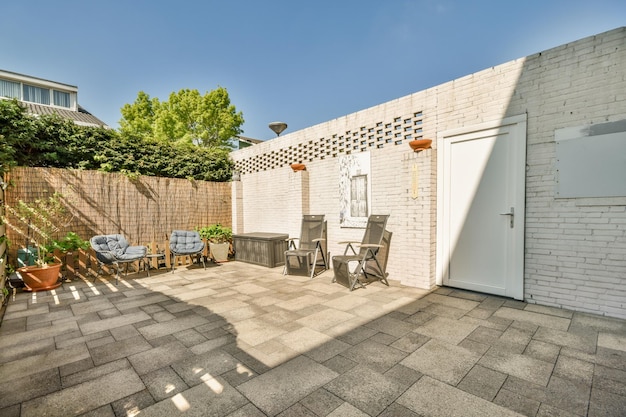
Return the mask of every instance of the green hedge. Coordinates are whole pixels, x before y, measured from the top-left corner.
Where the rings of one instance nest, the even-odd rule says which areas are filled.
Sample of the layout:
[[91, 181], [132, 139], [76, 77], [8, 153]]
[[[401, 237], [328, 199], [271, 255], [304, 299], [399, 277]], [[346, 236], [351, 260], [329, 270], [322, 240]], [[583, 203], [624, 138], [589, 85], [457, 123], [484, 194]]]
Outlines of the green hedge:
[[120, 172], [130, 175], [143, 175], [211, 181], [230, 181], [233, 165], [228, 150], [204, 148], [192, 145], [181, 146], [156, 141], [124, 136], [115, 130], [77, 125], [56, 115], [48, 115], [37, 117], [28, 115], [16, 100], [0, 100], [0, 163], [4, 168], [11, 166], [51, 167], [96, 170], [111, 172]]

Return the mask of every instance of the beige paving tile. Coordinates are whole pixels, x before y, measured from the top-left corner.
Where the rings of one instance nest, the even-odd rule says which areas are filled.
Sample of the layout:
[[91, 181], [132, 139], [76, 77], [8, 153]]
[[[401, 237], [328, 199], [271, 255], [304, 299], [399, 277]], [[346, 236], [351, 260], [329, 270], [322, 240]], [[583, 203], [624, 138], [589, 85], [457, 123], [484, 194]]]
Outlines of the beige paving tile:
[[48, 327], [25, 331], [1, 337], [0, 338], [0, 349], [4, 349], [10, 346], [17, 346], [26, 344], [38, 340], [43, 340], [53, 338], [56, 336], [77, 331], [79, 328], [75, 321], [65, 321]]
[[626, 352], [626, 335], [622, 336], [622, 335], [611, 334], [611, 333], [600, 332], [598, 336], [598, 343], [597, 341], [598, 346], [615, 350], [620, 350], [618, 351]]
[[470, 350], [434, 339], [432, 339], [425, 344], [399, 363], [403, 365], [451, 385], [457, 385], [476, 363], [480, 360], [480, 355]]
[[296, 320], [297, 323], [301, 325], [315, 330], [322, 331], [352, 319], [354, 315], [349, 313], [331, 308], [329, 308]]
[[144, 385], [133, 369], [124, 369], [78, 385], [26, 402], [22, 405], [21, 417], [39, 417], [44, 415], [51, 417], [64, 417], [82, 414], [145, 389]]
[[307, 327], [303, 327], [299, 329], [279, 336], [276, 339], [276, 340], [293, 350], [300, 353], [305, 353], [310, 350], [317, 348], [325, 344], [330, 342], [332, 338], [323, 333]]
[[59, 349], [31, 356], [25, 356], [19, 359], [5, 363], [0, 366], [0, 380], [4, 381], [8, 381], [28, 375], [31, 375], [42, 371], [85, 359], [89, 357], [89, 352], [85, 344], [77, 344], [64, 349]]
[[205, 318], [197, 315], [188, 316], [146, 326], [140, 328], [139, 331], [145, 338], [149, 340], [178, 332], [187, 329], [203, 325], [210, 322]]
[[490, 354], [491, 350], [480, 359], [479, 363], [484, 367], [510, 375], [517, 377], [542, 386], [547, 386], [555, 364], [546, 362], [524, 355], [499, 351], [495, 354]]
[[415, 330], [417, 333], [441, 340], [450, 344], [457, 345], [479, 327], [477, 324], [463, 322], [445, 317], [438, 316], [429, 321]]
[[500, 307], [494, 314], [494, 316], [517, 321], [528, 322], [541, 326], [556, 330], [567, 331], [571, 320], [567, 318], [558, 317], [554, 316], [506, 307]]
[[149, 315], [142, 311], [133, 313], [118, 316], [106, 319], [79, 324], [80, 330], [86, 335], [116, 328], [151, 319]]
[[454, 387], [436, 380], [427, 376], [424, 376], [404, 393], [400, 397], [397, 401], [398, 403], [420, 415], [435, 417], [464, 416], [465, 417], [519, 417], [522, 415], [513, 411], [465, 392]]
[[452, 297], [450, 297], [438, 294], [430, 293], [422, 299], [427, 302], [439, 304], [468, 312], [473, 309], [477, 307], [480, 303], [475, 301]]
[[268, 415], [275, 415], [294, 404], [301, 398], [313, 392], [336, 377], [337, 373], [304, 356], [300, 356], [263, 374], [256, 377], [249, 381], [242, 384], [238, 388], [253, 404]]
[[192, 417], [215, 416], [224, 416], [235, 411], [241, 407], [246, 403], [246, 399], [223, 379], [207, 377], [203, 383], [183, 391], [171, 397], [161, 401], [145, 409], [141, 410], [141, 417], [150, 417], [154, 416], [161, 417], [178, 415], [182, 415]]
[[597, 341], [595, 335], [596, 334], [578, 334], [544, 327], [540, 327], [533, 336], [533, 340], [541, 341], [582, 351], [588, 353], [595, 353]]

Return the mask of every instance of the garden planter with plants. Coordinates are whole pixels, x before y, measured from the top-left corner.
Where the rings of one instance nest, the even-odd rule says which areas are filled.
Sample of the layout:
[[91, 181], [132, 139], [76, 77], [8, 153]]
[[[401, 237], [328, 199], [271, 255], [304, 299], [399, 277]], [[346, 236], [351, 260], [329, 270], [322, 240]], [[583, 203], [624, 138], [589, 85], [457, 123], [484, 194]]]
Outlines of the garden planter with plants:
[[36, 265], [21, 267], [16, 270], [19, 274], [24, 282], [26, 291], [39, 291], [55, 289], [62, 285], [62, 282], [59, 280], [60, 276], [61, 263], [48, 263], [41, 266]]
[[59, 193], [56, 193], [50, 197], [38, 199], [30, 204], [21, 200], [14, 206], [5, 205], [5, 215], [2, 219], [3, 223], [25, 239], [26, 249], [32, 243], [37, 250], [37, 254], [34, 265], [20, 267], [15, 270], [22, 278], [26, 286], [25, 290], [32, 291], [50, 290], [61, 286], [61, 279], [60, 269], [63, 263], [55, 261], [52, 252], [55, 246], [54, 237], [60, 230], [60, 226], [68, 219], [66, 210]]
[[232, 229], [218, 224], [215, 224], [207, 227], [203, 227], [198, 229], [200, 236], [208, 241], [210, 251], [210, 255], [213, 260], [218, 263], [223, 262], [227, 262], [231, 249], [232, 233]]
[[82, 240], [79, 235], [73, 232], [68, 232], [62, 239], [53, 241], [52, 246], [54, 250], [59, 252], [63, 255], [65, 268], [64, 269], [64, 276], [66, 281], [70, 281], [77, 275], [78, 269], [76, 265], [78, 260], [79, 251], [89, 249], [90, 245], [89, 241]]

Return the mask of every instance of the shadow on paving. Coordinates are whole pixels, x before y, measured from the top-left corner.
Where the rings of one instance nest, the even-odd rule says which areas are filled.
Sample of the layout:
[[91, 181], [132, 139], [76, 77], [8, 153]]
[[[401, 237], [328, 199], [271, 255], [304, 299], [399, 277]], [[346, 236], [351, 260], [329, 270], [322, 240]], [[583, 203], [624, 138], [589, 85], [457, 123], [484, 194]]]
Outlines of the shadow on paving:
[[276, 416], [463, 416], [626, 415], [626, 321], [523, 303], [493, 296], [442, 288], [430, 294], [392, 282], [389, 288], [377, 282], [353, 292], [331, 282], [332, 271], [312, 279], [282, 275], [282, 268], [272, 269], [236, 262], [207, 267], [179, 268], [174, 274], [158, 270], [147, 277], [142, 273], [130, 276], [115, 286], [110, 276], [96, 281], [77, 280], [51, 292], [21, 293], [9, 305], [0, 329], [0, 416]]

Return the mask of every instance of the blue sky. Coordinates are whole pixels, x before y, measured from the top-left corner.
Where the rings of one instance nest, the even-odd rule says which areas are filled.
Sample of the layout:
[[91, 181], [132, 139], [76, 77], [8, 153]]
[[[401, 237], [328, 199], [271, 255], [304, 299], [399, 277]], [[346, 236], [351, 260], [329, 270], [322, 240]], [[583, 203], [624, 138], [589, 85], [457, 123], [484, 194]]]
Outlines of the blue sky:
[[165, 101], [171, 92], [186, 88], [207, 92], [221, 86], [228, 90], [232, 102], [245, 118], [242, 135], [265, 140], [276, 136], [267, 126], [272, 121], [285, 121], [289, 126], [286, 133], [305, 128], [407, 95], [518, 58], [612, 29], [626, 25], [626, 0], [528, 0], [521, 1], [499, 0], [205, 0], [201, 1], [125, 0], [90, 1], [86, 0], [2, 0], [0, 32], [0, 69], [21, 73], [78, 86], [80, 104], [108, 124], [117, 128], [122, 105], [135, 101], [139, 90]]

